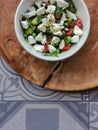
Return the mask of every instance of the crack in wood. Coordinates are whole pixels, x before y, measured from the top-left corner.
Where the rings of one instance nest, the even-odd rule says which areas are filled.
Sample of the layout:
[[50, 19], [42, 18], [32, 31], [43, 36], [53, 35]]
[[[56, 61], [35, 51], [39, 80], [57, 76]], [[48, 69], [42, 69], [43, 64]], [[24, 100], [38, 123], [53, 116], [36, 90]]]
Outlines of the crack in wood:
[[54, 72], [56, 72], [60, 67], [62, 63], [63, 62], [58, 62], [57, 64], [52, 71], [45, 81], [43, 85], [40, 87], [44, 88], [47, 83], [52, 79]]

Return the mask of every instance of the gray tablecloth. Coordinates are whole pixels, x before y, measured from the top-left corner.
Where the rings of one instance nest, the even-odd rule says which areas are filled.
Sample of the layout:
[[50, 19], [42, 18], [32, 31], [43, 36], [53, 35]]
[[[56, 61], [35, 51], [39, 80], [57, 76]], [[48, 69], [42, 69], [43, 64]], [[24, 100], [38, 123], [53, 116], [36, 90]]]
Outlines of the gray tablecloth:
[[38, 87], [34, 85], [27, 81], [18, 74], [6, 63], [2, 57], [0, 57], [0, 130], [98, 130], [98, 88], [95, 89], [82, 92], [73, 92], [75, 93], [61, 92], [53, 91]]

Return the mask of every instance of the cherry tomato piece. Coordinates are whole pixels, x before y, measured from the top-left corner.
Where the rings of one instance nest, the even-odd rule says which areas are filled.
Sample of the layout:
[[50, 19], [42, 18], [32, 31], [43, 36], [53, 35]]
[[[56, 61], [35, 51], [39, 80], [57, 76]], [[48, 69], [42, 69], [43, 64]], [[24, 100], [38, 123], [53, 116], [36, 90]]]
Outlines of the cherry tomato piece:
[[73, 29], [71, 27], [69, 31], [66, 31], [65, 35], [66, 34], [68, 36], [72, 36], [73, 34]]
[[70, 45], [66, 44], [65, 44], [64, 49], [63, 47], [62, 52], [65, 51], [70, 50]]
[[48, 41], [44, 44], [45, 50], [45, 52], [48, 53], [49, 52], [48, 45], [51, 43]]
[[83, 25], [82, 21], [79, 17], [76, 22], [76, 25], [80, 28], [84, 27], [83, 26]]
[[74, 22], [71, 22], [69, 26], [72, 28], [74, 28], [75, 24]]

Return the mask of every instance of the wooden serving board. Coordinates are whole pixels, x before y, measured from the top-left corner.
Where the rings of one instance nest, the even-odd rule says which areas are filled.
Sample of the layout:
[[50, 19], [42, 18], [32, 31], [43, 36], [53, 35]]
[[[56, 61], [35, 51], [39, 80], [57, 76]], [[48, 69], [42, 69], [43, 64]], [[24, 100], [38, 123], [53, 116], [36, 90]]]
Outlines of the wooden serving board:
[[70, 58], [64, 61], [58, 62], [49, 62], [40, 60], [34, 57], [24, 50], [19, 44], [15, 34], [14, 27], [14, 18], [16, 9], [20, 1], [21, 0], [0, 0], [0, 10], [1, 8], [0, 15], [0, 51], [3, 57], [5, 58], [9, 65], [10, 65], [22, 76], [33, 83], [39, 85], [37, 86], [42, 86], [51, 89], [55, 90], [68, 91], [74, 91], [83, 90], [96, 87], [98, 84], [98, 6], [98, 0], [85, 0], [86, 3], [90, 13], [91, 19], [91, 28], [89, 37], [86, 43], [82, 49], [76, 54]]

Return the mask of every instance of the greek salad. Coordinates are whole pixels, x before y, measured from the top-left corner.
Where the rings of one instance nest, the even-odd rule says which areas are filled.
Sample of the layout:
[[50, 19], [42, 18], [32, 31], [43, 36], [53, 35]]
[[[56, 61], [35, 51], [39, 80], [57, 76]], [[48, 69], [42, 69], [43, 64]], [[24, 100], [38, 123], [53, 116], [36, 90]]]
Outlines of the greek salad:
[[27, 43], [31, 45], [34, 49], [34, 50], [44, 54], [43, 55], [45, 56], [59, 56], [59, 54], [64, 52], [70, 50], [73, 45], [78, 43], [80, 39], [81, 35], [83, 35], [83, 24], [81, 19], [77, 17], [77, 13], [76, 15], [77, 10], [72, 0], [36, 0], [34, 4], [30, 7], [28, 9], [24, 14], [23, 12], [22, 18], [20, 21], [23, 31], [23, 35]]

